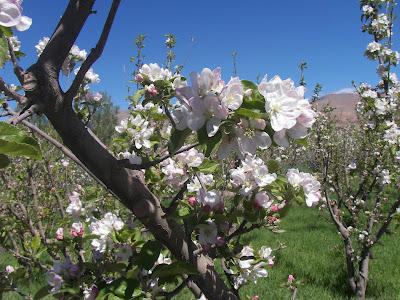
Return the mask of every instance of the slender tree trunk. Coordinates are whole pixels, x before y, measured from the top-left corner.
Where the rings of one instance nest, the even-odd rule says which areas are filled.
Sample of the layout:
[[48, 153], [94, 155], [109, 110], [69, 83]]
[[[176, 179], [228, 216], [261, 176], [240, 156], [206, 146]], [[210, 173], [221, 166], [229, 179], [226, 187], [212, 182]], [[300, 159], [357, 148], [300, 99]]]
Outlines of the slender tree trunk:
[[366, 294], [366, 290], [368, 281], [369, 269], [370, 254], [370, 250], [366, 245], [362, 253], [361, 260], [359, 268], [359, 275], [357, 279], [357, 285], [356, 296], [358, 300], [365, 300]]

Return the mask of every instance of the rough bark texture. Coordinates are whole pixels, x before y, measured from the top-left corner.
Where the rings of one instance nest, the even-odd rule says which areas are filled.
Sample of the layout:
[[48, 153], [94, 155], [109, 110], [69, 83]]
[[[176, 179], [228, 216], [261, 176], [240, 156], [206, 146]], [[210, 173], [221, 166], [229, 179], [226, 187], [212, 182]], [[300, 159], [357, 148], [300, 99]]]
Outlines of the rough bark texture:
[[[114, 194], [119, 198], [124, 205], [134, 213], [147, 228], [151, 231], [155, 238], [168, 248], [177, 259], [193, 264], [198, 269], [198, 275], [191, 277], [195, 285], [199, 287], [208, 299], [238, 299], [235, 295], [223, 282], [215, 270], [212, 260], [203, 255], [196, 256], [188, 250], [196, 248], [191, 240], [186, 240], [183, 228], [173, 220], [168, 218], [163, 210], [159, 201], [151, 192], [143, 182], [143, 174], [139, 171], [127, 170], [119, 165], [117, 159], [110, 154], [88, 131], [72, 109], [71, 102], [74, 95], [70, 93], [63, 93], [59, 83], [59, 75], [61, 66], [71, 47], [74, 43], [92, 10], [95, 0], [71, 0], [65, 12], [55, 30], [48, 44], [36, 64], [32, 65], [24, 75], [24, 87], [29, 103], [38, 105], [49, 120], [62, 139], [64, 143], [85, 166]], [[120, 1], [114, 0], [110, 14], [115, 13]], [[100, 38], [104, 38], [104, 33], [112, 25], [107, 22]]]

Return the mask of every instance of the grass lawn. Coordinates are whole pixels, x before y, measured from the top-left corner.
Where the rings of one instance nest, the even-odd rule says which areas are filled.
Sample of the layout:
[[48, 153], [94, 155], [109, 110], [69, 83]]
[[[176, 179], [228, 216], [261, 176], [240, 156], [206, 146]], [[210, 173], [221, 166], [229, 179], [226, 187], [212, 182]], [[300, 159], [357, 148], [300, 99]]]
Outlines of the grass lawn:
[[[297, 280], [301, 282], [298, 288], [297, 299], [318, 300], [351, 299], [346, 281], [345, 264], [341, 241], [333, 225], [329, 222], [327, 213], [312, 208], [302, 207], [293, 207], [281, 223], [282, 227], [287, 232], [280, 234], [274, 234], [264, 229], [253, 232], [246, 237], [256, 249], [264, 244], [275, 248], [279, 241], [284, 242], [287, 247], [276, 254], [276, 265], [270, 270], [268, 278], [261, 279], [257, 285], [251, 285], [244, 287], [241, 291], [242, 299], [248, 299], [257, 294], [261, 300], [291, 299], [290, 291], [284, 285], [289, 274], [294, 274]], [[383, 237], [384, 248], [378, 245], [374, 251], [375, 259], [371, 260], [370, 267], [370, 279], [367, 294], [367, 299], [391, 300], [400, 299], [400, 246], [399, 233]], [[176, 299], [195, 299], [186, 291]]]
[[[253, 295], [257, 295], [263, 300], [290, 299], [291, 294], [284, 285], [287, 279], [288, 274], [294, 274], [297, 280], [301, 282], [298, 287], [297, 299], [318, 300], [341, 299], [350, 299], [346, 281], [345, 266], [341, 241], [333, 226], [327, 219], [328, 215], [313, 208], [301, 207], [293, 207], [286, 218], [281, 223], [282, 227], [287, 232], [280, 234], [274, 234], [267, 230], [259, 230], [249, 234], [244, 238], [253, 242], [249, 243], [256, 248], [265, 245], [275, 248], [279, 241], [284, 242], [287, 247], [276, 254], [276, 265], [270, 270], [268, 278], [261, 279], [257, 285], [249, 285], [241, 290], [242, 299], [248, 299]], [[398, 232], [383, 238], [384, 247], [378, 245], [374, 251], [375, 259], [371, 260], [370, 269], [370, 280], [368, 285], [367, 298], [372, 299], [387, 300], [400, 299], [400, 242]], [[186, 290], [175, 299], [194, 299], [190, 292]], [[39, 284], [33, 280], [24, 289], [33, 291], [38, 288]], [[10, 262], [9, 258], [0, 258], [0, 269]], [[17, 295], [4, 295], [3, 300], [20, 299]]]

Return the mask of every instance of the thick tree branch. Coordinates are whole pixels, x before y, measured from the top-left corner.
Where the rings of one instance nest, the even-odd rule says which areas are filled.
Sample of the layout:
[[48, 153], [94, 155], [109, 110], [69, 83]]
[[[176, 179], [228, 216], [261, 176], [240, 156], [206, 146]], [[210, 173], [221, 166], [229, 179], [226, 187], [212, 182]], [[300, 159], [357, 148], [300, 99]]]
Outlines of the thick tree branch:
[[111, 7], [101, 35], [95, 48], [93, 48], [87, 58], [83, 63], [80, 68], [71, 86], [67, 92], [67, 99], [72, 102], [73, 97], [77, 94], [78, 90], [84, 79], [85, 75], [93, 64], [101, 55], [103, 51], [109, 35], [116, 14], [121, 1], [122, 0], [114, 0]]
[[38, 60], [38, 64], [46, 68], [48, 72], [52, 73], [51, 76], [55, 76], [57, 79], [63, 63], [68, 55], [88, 17], [92, 12], [92, 10], [95, 0], [70, 0], [68, 5], [62, 17], [45, 48], [40, 56]]

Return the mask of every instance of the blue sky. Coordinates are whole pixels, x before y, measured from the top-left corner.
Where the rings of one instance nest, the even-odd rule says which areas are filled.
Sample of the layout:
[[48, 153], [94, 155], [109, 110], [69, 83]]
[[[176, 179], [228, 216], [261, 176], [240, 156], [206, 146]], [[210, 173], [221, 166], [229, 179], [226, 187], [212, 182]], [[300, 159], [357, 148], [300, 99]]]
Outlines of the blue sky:
[[[145, 63], [156, 62], [162, 64], [165, 60], [165, 34], [174, 33], [177, 38], [177, 64], [185, 64], [184, 74], [207, 67], [222, 67], [223, 77], [228, 81], [233, 71], [231, 52], [237, 51], [237, 67], [239, 78], [256, 80], [257, 75], [279, 75], [284, 78], [290, 77], [297, 82], [299, 77], [298, 64], [303, 60], [307, 62], [306, 79], [310, 96], [313, 86], [318, 82], [322, 84], [324, 94], [351, 87], [351, 81], [376, 83], [375, 64], [362, 56], [370, 37], [361, 31], [359, 4], [358, 0], [282, 0], [278, 1], [260, 0], [234, 1], [222, 0], [185, 1], [181, 0], [161, 1], [150, 0], [146, 1], [123, 0], [103, 55], [94, 66], [95, 71], [101, 76], [101, 83], [92, 87], [96, 90], [104, 90], [111, 94], [113, 101], [122, 108], [127, 107], [126, 97], [133, 67], [129, 60], [135, 54], [134, 39], [137, 34], [146, 34]], [[22, 44], [22, 49], [28, 56], [21, 61], [21, 66], [28, 67], [36, 57], [34, 46], [42, 36], [50, 36], [68, 2], [67, 0], [24, 0], [24, 14], [33, 18], [32, 27], [27, 31], [18, 34]], [[95, 45], [107, 13], [111, 0], [98, 0], [95, 7], [98, 12], [90, 17], [77, 42], [79, 47], [88, 50]], [[7, 68], [3, 73], [10, 83], [10, 73]], [[400, 26], [395, 24], [395, 34]]]

